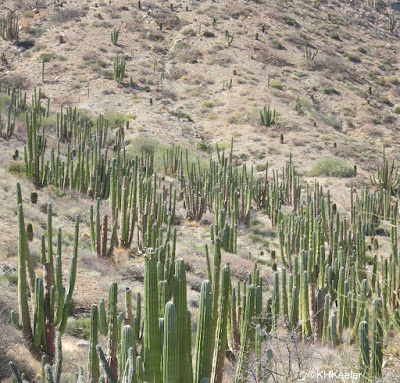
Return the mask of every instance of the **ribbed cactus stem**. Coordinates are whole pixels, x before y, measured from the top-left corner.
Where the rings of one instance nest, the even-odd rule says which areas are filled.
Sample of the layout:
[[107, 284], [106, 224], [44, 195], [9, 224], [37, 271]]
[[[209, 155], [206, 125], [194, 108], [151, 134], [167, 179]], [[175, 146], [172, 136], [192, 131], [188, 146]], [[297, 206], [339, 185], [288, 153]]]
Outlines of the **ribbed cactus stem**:
[[383, 343], [383, 323], [382, 306], [382, 302], [380, 298], [376, 298], [374, 301], [373, 329], [372, 340], [372, 375], [375, 377], [382, 377], [383, 355], [382, 347]]
[[330, 296], [327, 294], [326, 293], [324, 300], [324, 313], [323, 320], [322, 339], [322, 344], [325, 344], [328, 338], [328, 334], [329, 316], [329, 312]]
[[278, 271], [274, 272], [274, 288], [272, 296], [272, 300], [273, 320], [273, 330], [275, 331], [277, 330], [277, 326], [279, 315], [280, 300], [279, 297], [279, 276]]
[[241, 331], [241, 346], [237, 363], [236, 370], [235, 378], [234, 383], [243, 383], [247, 382], [247, 378], [249, 371], [248, 364], [249, 366], [249, 353], [251, 337], [250, 334], [252, 324], [251, 323], [254, 305], [255, 295], [255, 290], [254, 285], [250, 285], [247, 290], [246, 302], [246, 306], [243, 323]]
[[369, 350], [368, 329], [368, 323], [365, 321], [361, 321], [358, 328], [359, 350], [359, 371], [361, 375], [361, 381], [367, 381], [369, 376], [370, 362]]
[[203, 377], [210, 378], [211, 364], [211, 359], [212, 335], [211, 331], [212, 309], [212, 292], [211, 281], [206, 280], [201, 283], [201, 290], [199, 312], [196, 342], [194, 373], [194, 383], [199, 383]]
[[[118, 335], [117, 312], [117, 283], [113, 282], [109, 287], [108, 304], [108, 313], [107, 320], [108, 324], [107, 345], [107, 362], [110, 368], [115, 379], [118, 379], [118, 361], [117, 357], [118, 341]], [[110, 381], [108, 375], [104, 377], [106, 381]]]
[[89, 344], [88, 367], [88, 378], [93, 380], [94, 383], [98, 382], [100, 376], [99, 367], [99, 361], [98, 356], [96, 351], [96, 347], [98, 343], [98, 326], [99, 316], [98, 309], [97, 305], [93, 304], [91, 310], [91, 314], [90, 337]]
[[[129, 369], [130, 365], [129, 364], [129, 350], [132, 349], [133, 351], [134, 344], [134, 340], [132, 327], [129, 325], [125, 325], [122, 329], [120, 350], [118, 363], [120, 382], [123, 383], [128, 383]], [[131, 362], [134, 363], [134, 360]]]
[[[211, 383], [220, 383], [222, 382], [226, 348], [228, 319], [228, 315], [230, 308], [230, 297], [231, 281], [229, 264], [223, 267], [222, 273], [221, 296], [219, 304], [219, 313], [216, 331], [216, 339], [212, 364]], [[253, 312], [254, 310], [254, 301], [255, 297], [253, 297]]]
[[162, 367], [163, 383], [179, 383], [179, 360], [178, 362], [179, 355], [177, 351], [178, 340], [179, 336], [177, 324], [177, 315], [174, 303], [170, 301], [165, 305], [164, 328], [163, 353]]
[[176, 261], [175, 267], [174, 288], [174, 301], [177, 317], [178, 330], [185, 336], [178, 337], [178, 340], [176, 352], [178, 353], [179, 377], [179, 382], [187, 381], [189, 378], [187, 369], [188, 355], [189, 350], [187, 349], [187, 345], [185, 337], [188, 333], [187, 322], [187, 290], [185, 265], [184, 260], [181, 258]]
[[160, 333], [158, 320], [159, 316], [159, 304], [157, 268], [157, 261], [154, 255], [148, 252], [145, 259], [145, 275], [144, 298], [144, 318], [143, 351], [145, 370], [145, 380], [149, 383], [156, 383], [162, 381], [161, 372], [161, 358], [160, 337]]
[[287, 269], [283, 268], [281, 270], [281, 287], [282, 285], [281, 292], [282, 312], [285, 319], [288, 318], [288, 300], [287, 289], [286, 274], [286, 270]]
[[291, 306], [290, 311], [290, 315], [289, 319], [291, 328], [293, 331], [296, 327], [298, 322], [299, 306], [299, 296], [297, 286], [293, 286], [292, 293]]

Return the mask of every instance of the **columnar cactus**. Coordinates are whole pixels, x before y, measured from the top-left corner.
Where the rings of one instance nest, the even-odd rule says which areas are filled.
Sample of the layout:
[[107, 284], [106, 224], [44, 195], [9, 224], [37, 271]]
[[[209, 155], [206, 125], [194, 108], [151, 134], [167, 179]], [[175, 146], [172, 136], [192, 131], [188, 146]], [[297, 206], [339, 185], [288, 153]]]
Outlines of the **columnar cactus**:
[[201, 289], [198, 323], [196, 341], [196, 345], [194, 367], [194, 374], [193, 383], [199, 383], [203, 377], [210, 378], [212, 350], [212, 337], [213, 337], [211, 324], [212, 316], [212, 293], [211, 282], [207, 280], [202, 282]]
[[[109, 287], [108, 303], [107, 326], [108, 324], [107, 344], [107, 356], [106, 360], [115, 379], [118, 380], [118, 360], [117, 356], [118, 342], [118, 333], [117, 310], [117, 295], [118, 291], [117, 287], [117, 283], [113, 282]], [[105, 377], [106, 383], [110, 381], [108, 374]]]
[[178, 328], [177, 315], [174, 303], [170, 301], [165, 305], [164, 328], [163, 350], [162, 367], [163, 383], [179, 383], [179, 354], [177, 353], [178, 339], [183, 337], [178, 334]]
[[243, 324], [241, 330], [241, 345], [238, 359], [236, 369], [235, 379], [235, 383], [245, 383], [247, 380], [249, 357], [250, 342], [251, 340], [250, 336], [251, 328], [252, 324], [251, 323], [254, 308], [255, 290], [254, 285], [250, 285], [247, 290], [246, 305]]
[[[75, 284], [78, 249], [79, 227], [79, 219], [76, 217], [73, 255], [71, 265], [68, 291], [66, 295], [62, 282], [61, 255], [56, 256], [56, 273], [53, 279], [53, 266], [51, 262], [45, 262], [43, 269], [43, 279], [36, 278], [34, 272], [26, 235], [20, 188], [17, 184], [18, 220], [19, 235], [18, 250], [18, 289], [19, 311], [19, 321], [14, 311], [10, 315], [15, 326], [22, 331], [25, 343], [32, 356], [39, 361], [43, 360], [41, 355], [46, 355], [48, 361], [53, 361], [56, 351], [56, 345], [55, 330], [58, 325], [58, 330], [61, 336], [65, 331], [70, 304]], [[32, 330], [28, 300], [28, 285], [31, 293], [34, 317]]]
[[98, 382], [100, 376], [99, 367], [99, 362], [96, 350], [96, 347], [98, 343], [98, 309], [97, 305], [93, 304], [91, 310], [91, 315], [90, 338], [89, 344], [88, 367], [88, 378], [93, 380], [94, 383]]
[[188, 329], [187, 314], [187, 294], [185, 265], [184, 260], [181, 258], [176, 261], [175, 265], [174, 290], [173, 299], [176, 311], [178, 328], [182, 335], [178, 339], [176, 350], [178, 357], [178, 371], [179, 381], [186, 381], [191, 378], [188, 374], [188, 365], [190, 361], [189, 359], [190, 351], [187, 346], [186, 338], [190, 333], [190, 326]]
[[134, 367], [135, 363], [134, 352], [134, 339], [132, 327], [129, 325], [125, 325], [122, 329], [121, 337], [121, 341], [119, 353], [118, 358], [118, 367], [119, 371], [118, 375], [121, 383], [131, 383], [134, 378]]
[[361, 374], [361, 381], [367, 381], [369, 376], [370, 362], [369, 350], [368, 329], [368, 323], [365, 321], [361, 321], [359, 325], [358, 331], [359, 349], [359, 371]]
[[[222, 272], [221, 295], [219, 306], [219, 310], [218, 321], [215, 335], [216, 339], [212, 364], [211, 383], [222, 383], [224, 362], [225, 358], [228, 321], [228, 317], [230, 309], [230, 299], [231, 281], [229, 265], [224, 265]], [[254, 300], [253, 303], [252, 301], [254, 311]]]
[[[158, 301], [159, 297], [158, 290], [157, 261], [152, 253], [149, 251], [146, 256], [145, 261], [144, 304], [144, 317], [143, 352], [145, 371], [145, 380], [149, 383], [157, 383], [162, 381], [161, 372], [161, 359], [160, 336], [160, 331], [158, 322], [159, 314], [159, 306]], [[181, 329], [185, 327], [177, 327]]]
[[382, 349], [383, 337], [383, 325], [382, 306], [382, 302], [380, 298], [376, 298], [374, 302], [373, 328], [372, 341], [372, 375], [375, 377], [382, 377], [383, 355]]

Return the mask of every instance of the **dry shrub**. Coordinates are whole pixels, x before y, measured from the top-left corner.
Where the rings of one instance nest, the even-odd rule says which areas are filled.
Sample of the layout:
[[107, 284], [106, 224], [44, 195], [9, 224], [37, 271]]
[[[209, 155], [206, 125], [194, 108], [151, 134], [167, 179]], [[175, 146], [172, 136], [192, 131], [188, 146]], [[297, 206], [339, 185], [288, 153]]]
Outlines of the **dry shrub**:
[[225, 9], [225, 13], [232, 18], [237, 19], [238, 19], [242, 16], [243, 18], [247, 17], [251, 14], [251, 10], [250, 7], [244, 5], [240, 5], [236, 3], [233, 7], [230, 3]]
[[379, 138], [383, 137], [384, 133], [384, 131], [381, 127], [371, 126], [370, 126], [365, 128], [365, 133], [369, 136], [367, 137], [375, 138]]
[[31, 86], [31, 82], [28, 77], [22, 74], [18, 73], [10, 73], [1, 78], [1, 82], [11, 87], [27, 90]]
[[261, 62], [264, 64], [279, 67], [291, 66], [292, 64], [288, 62], [288, 60], [282, 55], [272, 50], [264, 45], [255, 44], [254, 47], [255, 54], [253, 56], [256, 60]]
[[176, 28], [176, 27], [180, 25], [180, 21], [176, 14], [168, 8], [162, 8], [157, 5], [154, 5], [151, 12], [149, 12], [149, 16], [153, 17], [157, 24], [162, 24], [163, 28], [170, 29]]
[[62, 23], [71, 21], [86, 16], [87, 12], [85, 9], [81, 8], [63, 8], [57, 9], [53, 14], [51, 18], [52, 22]]
[[181, 78], [183, 76], [187, 75], [187, 71], [185, 68], [178, 66], [174, 66], [174, 67], [170, 69], [168, 73], [168, 77], [173, 80], [177, 80]]
[[201, 51], [197, 49], [193, 48], [189, 49], [186, 49], [176, 52], [175, 58], [179, 61], [177, 62], [193, 64], [197, 63], [200, 58], [202, 58], [203, 55]]
[[31, 10], [35, 8], [41, 9], [45, 7], [46, 5], [45, 1], [43, 0], [15, 0], [14, 3], [15, 7], [22, 10]]
[[338, 56], [335, 52], [331, 51], [327, 51], [323, 53], [322, 52], [317, 55], [314, 60], [309, 60], [307, 63], [307, 69], [312, 70], [318, 71], [325, 70], [330, 74], [339, 74], [344, 75], [349, 74], [350, 67], [346, 61], [342, 57]]

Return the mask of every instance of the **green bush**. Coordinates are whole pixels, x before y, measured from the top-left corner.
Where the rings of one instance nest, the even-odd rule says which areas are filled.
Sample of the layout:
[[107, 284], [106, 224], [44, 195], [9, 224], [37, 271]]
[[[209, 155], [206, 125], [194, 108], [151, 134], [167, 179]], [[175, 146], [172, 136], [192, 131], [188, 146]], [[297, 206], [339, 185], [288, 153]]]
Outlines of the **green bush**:
[[25, 174], [25, 166], [24, 162], [20, 161], [16, 162], [12, 162], [6, 165], [6, 168], [9, 173], [16, 175], [21, 175]]
[[76, 319], [75, 318], [69, 319], [68, 322], [66, 332], [70, 335], [78, 338], [89, 339], [90, 337], [90, 318], [85, 318], [81, 317]]
[[354, 168], [347, 164], [347, 163], [344, 159], [340, 158], [326, 158], [316, 161], [316, 162], [309, 171], [308, 174], [309, 177], [350, 177], [354, 176]]

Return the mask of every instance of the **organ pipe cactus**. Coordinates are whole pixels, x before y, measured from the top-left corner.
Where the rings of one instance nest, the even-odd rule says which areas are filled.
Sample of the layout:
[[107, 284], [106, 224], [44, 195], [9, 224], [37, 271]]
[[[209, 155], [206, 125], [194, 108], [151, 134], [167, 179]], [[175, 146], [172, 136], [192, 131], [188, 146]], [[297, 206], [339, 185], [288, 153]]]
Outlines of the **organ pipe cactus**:
[[200, 383], [202, 378], [210, 378], [211, 364], [211, 357], [212, 337], [213, 337], [211, 324], [212, 316], [212, 293], [211, 282], [207, 280], [202, 282], [201, 289], [199, 313], [196, 341], [196, 345], [194, 367], [194, 374], [193, 383]]
[[4, 17], [0, 19], [0, 34], [4, 40], [11, 40], [9, 41], [17, 40], [19, 36], [19, 31], [18, 18], [13, 11], [9, 11], [7, 15], [7, 16]]
[[118, 358], [119, 379], [121, 383], [129, 383], [133, 382], [134, 376], [134, 368], [135, 364], [134, 351], [134, 339], [132, 327], [130, 325], [126, 325], [122, 327], [121, 339], [121, 343]]
[[98, 356], [96, 351], [96, 347], [98, 343], [98, 309], [97, 305], [93, 304], [91, 310], [91, 314], [90, 337], [89, 344], [88, 367], [88, 378], [93, 380], [94, 383], [98, 382], [100, 376], [99, 367], [99, 361]]
[[251, 322], [253, 314], [254, 306], [255, 294], [255, 290], [254, 285], [250, 285], [247, 290], [246, 303], [246, 307], [244, 317], [244, 319], [241, 330], [241, 345], [238, 359], [236, 369], [235, 378], [234, 383], [245, 383], [247, 380], [248, 369], [249, 359], [250, 355], [249, 354], [251, 338], [250, 334], [252, 325]]
[[125, 68], [126, 64], [125, 62], [125, 58], [121, 58], [117, 55], [115, 59], [114, 60], [114, 79], [117, 83], [121, 83], [123, 80], [125, 76]]
[[369, 352], [370, 350], [368, 336], [368, 323], [365, 321], [361, 321], [359, 325], [358, 331], [359, 351], [359, 371], [361, 375], [361, 381], [367, 381], [369, 376], [370, 364], [370, 359]]
[[260, 124], [263, 126], [267, 127], [274, 124], [275, 122], [276, 113], [275, 109], [273, 110], [270, 109], [270, 105], [266, 106], [266, 104], [260, 112]]
[[[118, 377], [118, 361], [117, 357], [118, 341], [118, 335], [117, 312], [117, 283], [113, 282], [109, 287], [108, 304], [107, 325], [108, 329], [107, 340], [107, 357], [106, 359], [112, 373], [112, 374], [117, 381]], [[105, 377], [106, 383], [110, 381], [108, 374]]]
[[[32, 266], [25, 228], [20, 187], [17, 184], [18, 220], [18, 286], [19, 320], [13, 311], [10, 315], [15, 326], [22, 331], [25, 344], [32, 356], [39, 361], [43, 360], [41, 355], [46, 355], [47, 361], [53, 361], [56, 353], [56, 337], [55, 331], [57, 327], [61, 336], [65, 332], [71, 299], [73, 294], [75, 284], [78, 249], [79, 227], [79, 220], [77, 216], [75, 223], [75, 231], [73, 255], [71, 263], [68, 291], [65, 295], [65, 289], [62, 284], [61, 254], [56, 256], [56, 278], [52, 278], [52, 263], [46, 262], [43, 267], [43, 279], [35, 277]], [[33, 323], [33, 330], [30, 316], [28, 292], [28, 285], [31, 296], [32, 310], [34, 314]]]
[[117, 220], [116, 218], [111, 228], [111, 236], [109, 241], [108, 238], [108, 216], [104, 214], [101, 220], [100, 215], [100, 206], [101, 200], [98, 198], [96, 206], [96, 217], [94, 221], [94, 216], [93, 205], [90, 206], [90, 228], [92, 248], [96, 252], [97, 256], [102, 258], [106, 257], [108, 258], [112, 255], [116, 241], [117, 231]]
[[173, 290], [173, 300], [175, 305], [178, 328], [182, 335], [178, 339], [176, 348], [176, 352], [178, 355], [178, 373], [179, 381], [186, 381], [192, 377], [188, 375], [188, 363], [191, 363], [189, 356], [191, 350], [188, 349], [186, 340], [190, 333], [190, 328], [188, 328], [187, 315], [187, 301], [186, 280], [185, 261], [181, 258], [175, 262], [175, 272]]
[[[143, 353], [145, 369], [145, 380], [149, 383], [157, 383], [162, 380], [161, 373], [161, 359], [160, 336], [160, 332], [158, 320], [159, 316], [158, 291], [157, 261], [154, 255], [149, 250], [145, 259], [145, 271], [144, 294], [144, 316]], [[181, 332], [183, 327], [178, 327]]]
[[373, 325], [372, 342], [372, 375], [375, 377], [382, 377], [383, 355], [382, 349], [383, 339], [383, 325], [382, 306], [382, 302], [380, 298], [375, 298], [374, 305]]
[[163, 350], [162, 367], [163, 383], [179, 383], [179, 354], [177, 351], [178, 341], [179, 335], [177, 316], [174, 303], [170, 301], [165, 305]]
[[[226, 346], [228, 319], [228, 314], [230, 310], [230, 299], [231, 281], [229, 265], [224, 265], [222, 272], [221, 295], [219, 309], [218, 321], [215, 335], [216, 339], [213, 358], [211, 377], [211, 383], [222, 383], [224, 362], [225, 358]], [[254, 293], [253, 296], [252, 308], [254, 311]]]

